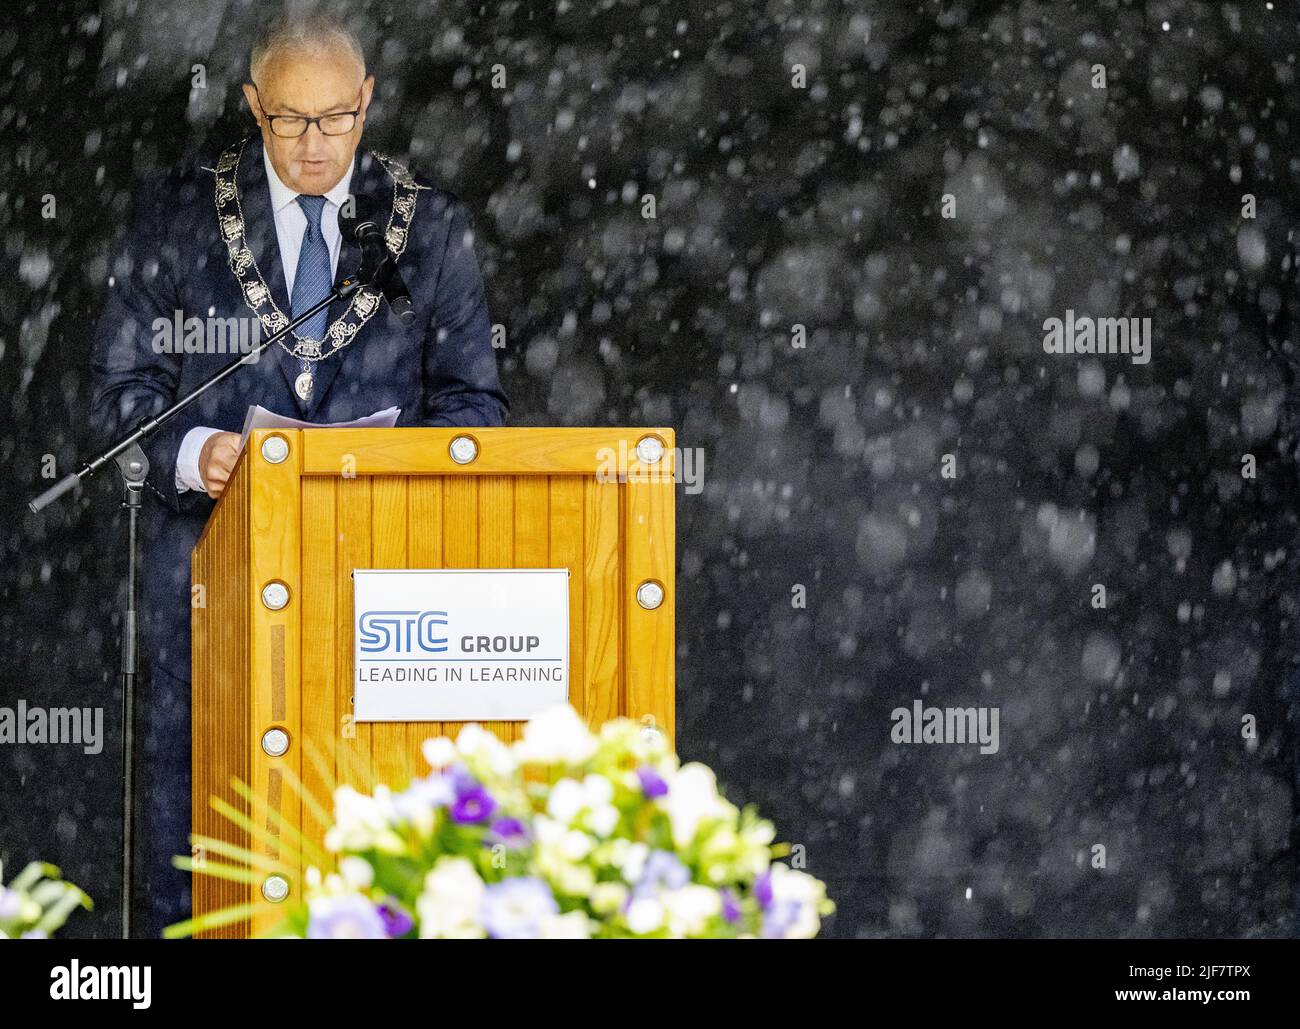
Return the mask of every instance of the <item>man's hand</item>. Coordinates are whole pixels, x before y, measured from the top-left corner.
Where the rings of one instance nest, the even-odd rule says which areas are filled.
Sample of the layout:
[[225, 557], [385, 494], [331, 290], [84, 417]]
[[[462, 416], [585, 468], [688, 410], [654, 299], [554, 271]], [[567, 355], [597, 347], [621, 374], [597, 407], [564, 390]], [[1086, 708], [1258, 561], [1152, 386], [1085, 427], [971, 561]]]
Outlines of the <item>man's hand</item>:
[[226, 486], [239, 454], [240, 434], [231, 432], [216, 432], [204, 442], [199, 455], [198, 466], [207, 494], [214, 499], [220, 497]]

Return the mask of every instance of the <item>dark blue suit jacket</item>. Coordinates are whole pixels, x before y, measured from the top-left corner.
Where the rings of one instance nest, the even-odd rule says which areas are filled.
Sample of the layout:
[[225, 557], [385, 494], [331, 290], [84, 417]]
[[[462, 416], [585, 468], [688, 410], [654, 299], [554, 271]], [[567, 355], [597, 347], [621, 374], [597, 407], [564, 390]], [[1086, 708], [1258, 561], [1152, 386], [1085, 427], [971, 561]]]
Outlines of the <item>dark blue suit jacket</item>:
[[[155, 665], [188, 682], [190, 678], [190, 554], [215, 502], [202, 492], [175, 490], [176, 455], [185, 433], [199, 425], [239, 432], [249, 405], [259, 404], [281, 414], [318, 422], [348, 421], [394, 405], [401, 408], [401, 426], [484, 426], [501, 424], [509, 405], [499, 381], [482, 279], [472, 247], [468, 210], [454, 195], [436, 188], [421, 191], [400, 265], [417, 316], [407, 328], [383, 304], [344, 350], [315, 365], [316, 381], [310, 403], [302, 404], [292, 388], [300, 363], [277, 344], [190, 406], [144, 445], [150, 464], [144, 523], [143, 617], [145, 641]], [[236, 358], [234, 354], [156, 352], [154, 321], [163, 317], [252, 317], [229, 264], [214, 205], [214, 155], [151, 181], [139, 193], [134, 219], [110, 266], [111, 288], [95, 333], [92, 421], [98, 443], [105, 446]], [[281, 311], [290, 312], [259, 136], [246, 145], [237, 175], [248, 243]], [[357, 152], [350, 192], [372, 196], [386, 219], [393, 199], [392, 183], [382, 165], [362, 146]], [[355, 274], [361, 263], [361, 250], [343, 241], [337, 275]], [[346, 306], [337, 302], [330, 310], [331, 323]]]

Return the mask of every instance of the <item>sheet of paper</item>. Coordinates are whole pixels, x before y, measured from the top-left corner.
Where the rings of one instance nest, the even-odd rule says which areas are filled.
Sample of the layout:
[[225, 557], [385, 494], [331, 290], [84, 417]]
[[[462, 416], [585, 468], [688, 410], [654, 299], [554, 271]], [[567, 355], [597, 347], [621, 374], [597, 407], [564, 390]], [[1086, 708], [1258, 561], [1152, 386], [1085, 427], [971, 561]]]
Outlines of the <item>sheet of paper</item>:
[[240, 445], [242, 447], [252, 429], [259, 428], [306, 429], [315, 428], [390, 428], [395, 426], [402, 409], [396, 407], [391, 407], [352, 421], [329, 423], [317, 423], [300, 420], [280, 415], [259, 405], [249, 407], [242, 430]]

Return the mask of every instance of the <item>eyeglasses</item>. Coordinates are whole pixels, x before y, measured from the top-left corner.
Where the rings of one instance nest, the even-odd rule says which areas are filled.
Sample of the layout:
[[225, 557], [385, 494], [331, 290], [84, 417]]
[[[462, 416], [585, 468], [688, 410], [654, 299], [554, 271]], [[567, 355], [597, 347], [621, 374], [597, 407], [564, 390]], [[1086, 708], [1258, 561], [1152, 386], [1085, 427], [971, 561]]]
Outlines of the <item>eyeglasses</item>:
[[309, 117], [294, 115], [268, 115], [261, 103], [258, 88], [254, 83], [254, 89], [258, 97], [258, 103], [273, 135], [283, 138], [294, 138], [302, 136], [311, 124], [316, 124], [322, 134], [328, 136], [346, 135], [354, 129], [361, 108], [352, 111], [333, 113], [315, 117]]

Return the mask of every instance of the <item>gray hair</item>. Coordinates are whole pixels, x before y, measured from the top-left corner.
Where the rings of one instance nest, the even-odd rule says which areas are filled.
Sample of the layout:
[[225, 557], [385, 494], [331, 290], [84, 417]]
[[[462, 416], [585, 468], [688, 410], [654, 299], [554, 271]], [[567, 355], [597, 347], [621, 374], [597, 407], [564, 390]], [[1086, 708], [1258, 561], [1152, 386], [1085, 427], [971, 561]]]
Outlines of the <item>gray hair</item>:
[[324, 13], [315, 12], [302, 15], [285, 15], [277, 18], [266, 27], [251, 49], [249, 67], [251, 79], [256, 83], [270, 60], [287, 53], [321, 56], [342, 51], [351, 55], [365, 74], [365, 58], [359, 39], [342, 19]]

